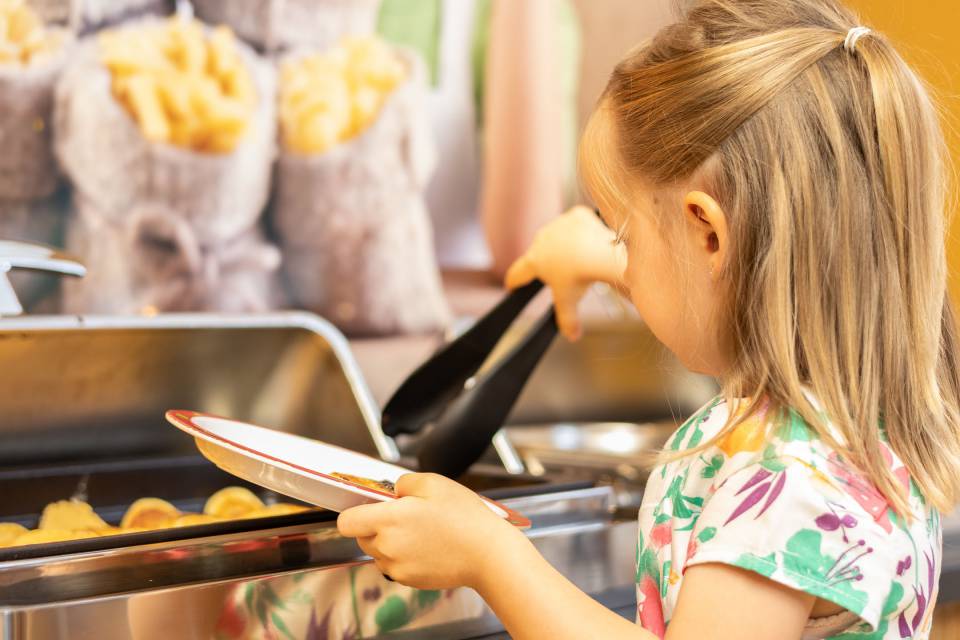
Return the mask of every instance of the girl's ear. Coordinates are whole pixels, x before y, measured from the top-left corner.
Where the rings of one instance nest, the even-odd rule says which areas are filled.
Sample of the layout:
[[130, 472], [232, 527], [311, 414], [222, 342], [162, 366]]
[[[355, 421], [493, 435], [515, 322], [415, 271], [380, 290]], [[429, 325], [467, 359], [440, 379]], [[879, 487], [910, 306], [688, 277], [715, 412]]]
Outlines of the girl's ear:
[[700, 191], [691, 191], [686, 194], [683, 200], [683, 208], [685, 216], [692, 223], [696, 245], [703, 250], [703, 255], [708, 264], [712, 281], [718, 279], [721, 275], [729, 246], [729, 236], [726, 216], [720, 204], [712, 196]]

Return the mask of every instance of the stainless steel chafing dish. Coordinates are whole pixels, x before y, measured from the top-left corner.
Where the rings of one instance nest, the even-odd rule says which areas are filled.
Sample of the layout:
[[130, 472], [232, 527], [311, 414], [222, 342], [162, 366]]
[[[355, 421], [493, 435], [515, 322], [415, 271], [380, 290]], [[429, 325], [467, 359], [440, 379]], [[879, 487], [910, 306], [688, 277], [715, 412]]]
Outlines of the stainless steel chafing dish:
[[[188, 407], [272, 426], [393, 460], [399, 458], [395, 444], [380, 432], [377, 409], [343, 336], [324, 320], [304, 312], [251, 316], [196, 314], [149, 317], [42, 316], [0, 319], [0, 517], [33, 525], [44, 503], [82, 492], [104, 519], [114, 523], [125, 506], [145, 495], [166, 498], [185, 510], [194, 509], [212, 490], [238, 482], [196, 455], [192, 441], [163, 423], [164, 409]], [[130, 613], [135, 601], [169, 613], [168, 620], [189, 621], [203, 608], [218, 607], [231, 587], [277, 581], [302, 572], [345, 571], [367, 560], [354, 542], [338, 537], [332, 513], [314, 512], [0, 550], [0, 628], [5, 639], [95, 638], [101, 640], [174, 636], [168, 627], [155, 636], [137, 634]], [[531, 517], [534, 524], [530, 534], [546, 557], [579, 585], [611, 607], [633, 607], [631, 552], [635, 538], [635, 522], [614, 520], [612, 489], [584, 483], [561, 483], [479, 464], [465, 482]], [[501, 627], [484, 607], [469, 616], [439, 620], [434, 627], [417, 630], [415, 637], [476, 637]], [[8, 296], [6, 310], [16, 311]], [[317, 594], [317, 598], [350, 596]]]

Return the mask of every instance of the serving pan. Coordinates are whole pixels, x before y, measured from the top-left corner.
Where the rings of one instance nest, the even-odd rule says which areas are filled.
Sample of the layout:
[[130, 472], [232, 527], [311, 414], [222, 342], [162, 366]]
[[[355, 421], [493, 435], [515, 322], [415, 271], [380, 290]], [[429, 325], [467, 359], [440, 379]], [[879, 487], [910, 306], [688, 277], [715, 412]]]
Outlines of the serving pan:
[[[198, 511], [208, 495], [227, 485], [248, 486], [267, 502], [276, 497], [224, 473], [197, 455], [192, 439], [167, 425], [163, 416], [167, 408], [190, 407], [321, 440], [390, 461], [400, 461], [396, 445], [380, 431], [378, 410], [343, 335], [318, 317], [303, 313], [279, 313], [254, 316], [195, 314], [149, 317], [29, 317], [0, 319], [0, 518], [34, 527], [44, 504], [76, 495], [87, 499], [101, 517], [113, 524], [136, 498], [151, 496], [168, 500], [183, 510]], [[252, 585], [280, 585], [292, 575], [320, 571], [347, 576], [354, 566], [370, 561], [352, 540], [338, 536], [333, 512], [311, 512], [0, 550], [0, 637], [21, 640], [143, 640], [127, 612], [139, 601], [171, 612], [167, 637], [184, 637], [172, 629], [176, 623], [201, 617], [210, 607], [225, 606], [224, 594]], [[630, 603], [633, 596], [630, 563], [614, 562], [630, 554], [636, 523], [613, 521], [610, 488], [507, 473], [503, 467], [475, 465], [464, 480], [471, 488], [528, 516], [533, 523], [528, 535], [551, 562], [588, 592], [615, 607]], [[485, 608], [478, 613], [454, 614], [437, 621], [440, 636], [424, 628], [419, 637], [462, 637], [502, 628]], [[349, 597], [345, 592], [316, 595], [321, 600]]]

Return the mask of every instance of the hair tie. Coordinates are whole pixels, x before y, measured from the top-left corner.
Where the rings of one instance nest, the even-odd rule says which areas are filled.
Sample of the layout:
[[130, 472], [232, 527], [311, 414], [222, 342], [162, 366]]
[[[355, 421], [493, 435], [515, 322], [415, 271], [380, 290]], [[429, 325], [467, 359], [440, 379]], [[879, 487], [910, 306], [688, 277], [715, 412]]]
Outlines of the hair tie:
[[856, 52], [856, 44], [861, 38], [871, 33], [871, 29], [863, 26], [858, 26], [850, 29], [847, 34], [843, 46], [847, 52], [852, 54]]

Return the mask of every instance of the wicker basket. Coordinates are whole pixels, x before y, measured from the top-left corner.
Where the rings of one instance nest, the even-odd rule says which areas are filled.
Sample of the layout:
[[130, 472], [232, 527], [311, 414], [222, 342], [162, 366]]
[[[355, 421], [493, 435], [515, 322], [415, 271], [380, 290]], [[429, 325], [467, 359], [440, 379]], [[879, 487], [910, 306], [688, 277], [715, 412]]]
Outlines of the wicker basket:
[[67, 26], [77, 33], [83, 33], [110, 25], [116, 24], [125, 20], [146, 15], [168, 15], [174, 10], [175, 0], [27, 0], [27, 4], [37, 12], [46, 24], [57, 24]]
[[0, 65], [0, 154], [0, 200], [29, 200], [49, 196], [56, 188], [59, 178], [52, 147], [52, 124], [55, 87], [72, 44], [68, 42], [55, 54], [45, 60], [35, 62], [25, 67], [6, 65]]
[[196, 15], [210, 24], [225, 24], [230, 26], [242, 37], [262, 50], [271, 52], [294, 48], [326, 49], [347, 35], [369, 35], [375, 31], [381, 0], [193, 0]]
[[422, 194], [435, 164], [435, 151], [423, 111], [424, 71], [418, 57], [401, 53], [412, 70], [409, 78], [390, 95], [373, 125], [358, 137], [321, 154], [309, 156], [282, 153], [276, 170], [275, 225], [284, 255], [285, 271], [295, 302], [330, 319], [342, 329], [353, 335], [427, 332], [444, 328], [449, 319], [432, 241], [432, 230]]
[[173, 211], [154, 208], [138, 208], [123, 222], [103, 218], [86, 203], [81, 202], [69, 226], [66, 243], [68, 250], [81, 258], [87, 267], [87, 277], [64, 283], [63, 307], [67, 313], [141, 313], [145, 311], [170, 312], [184, 311], [259, 312], [275, 308], [283, 302], [278, 274], [281, 252], [266, 241], [259, 226], [242, 232], [238, 236], [214, 242], [201, 242], [190, 223]]
[[241, 51], [252, 74], [259, 97], [259, 103], [248, 133], [235, 151], [229, 154], [205, 154], [165, 144], [150, 143], [142, 135], [136, 123], [111, 94], [111, 74], [99, 62], [95, 42], [87, 41], [65, 71], [56, 91], [55, 148], [60, 163], [81, 198], [107, 219], [121, 221], [136, 207], [151, 206], [173, 210], [189, 221], [200, 238], [209, 242], [232, 238], [254, 226], [260, 217], [269, 195], [272, 164], [276, 153], [275, 77], [273, 67], [241, 43]]

